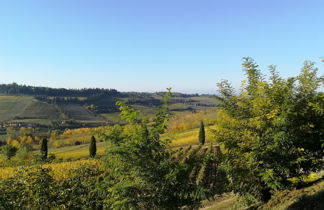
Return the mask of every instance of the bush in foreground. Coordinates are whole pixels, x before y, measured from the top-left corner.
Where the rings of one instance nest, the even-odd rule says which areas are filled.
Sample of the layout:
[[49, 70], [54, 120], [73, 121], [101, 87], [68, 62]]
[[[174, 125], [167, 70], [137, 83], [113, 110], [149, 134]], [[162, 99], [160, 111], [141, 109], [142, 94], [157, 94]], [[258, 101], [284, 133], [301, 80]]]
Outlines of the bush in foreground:
[[266, 201], [270, 198], [273, 191], [287, 188], [291, 186], [291, 179], [297, 179], [301, 180], [303, 176], [315, 171], [321, 170], [323, 166], [324, 140], [324, 94], [317, 91], [323, 80], [315, 75], [317, 71], [312, 62], [305, 62], [299, 76], [292, 78], [284, 79], [280, 77], [273, 66], [269, 67], [271, 75], [269, 80], [265, 80], [261, 74], [256, 63], [250, 58], [244, 58], [243, 68], [248, 80], [243, 82], [241, 92], [237, 95], [229, 82], [223, 81], [218, 84], [220, 94], [221, 108], [218, 114], [215, 133], [217, 141], [225, 145], [226, 159], [224, 163], [234, 191], [255, 201], [261, 200]]

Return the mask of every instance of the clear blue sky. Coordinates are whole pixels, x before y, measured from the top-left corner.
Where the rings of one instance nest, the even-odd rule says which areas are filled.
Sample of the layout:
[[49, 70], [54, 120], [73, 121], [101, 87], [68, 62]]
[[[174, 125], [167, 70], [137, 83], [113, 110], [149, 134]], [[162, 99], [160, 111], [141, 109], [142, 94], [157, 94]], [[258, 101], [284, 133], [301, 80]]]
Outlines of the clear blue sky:
[[321, 75], [324, 71], [324, 63], [319, 62], [324, 53], [324, 0], [179, 0], [44, 0], [34, 1], [0, 0], [0, 83], [9, 83], [14, 82], [31, 85], [74, 88], [91, 87], [116, 88], [121, 91], [159, 91], [172, 86], [174, 91], [189, 92], [216, 92], [216, 82], [227, 78], [238, 88], [244, 75], [241, 70], [241, 58], [245, 56], [253, 57], [265, 72], [269, 64], [276, 64], [284, 77], [297, 75], [304, 60], [316, 61]]

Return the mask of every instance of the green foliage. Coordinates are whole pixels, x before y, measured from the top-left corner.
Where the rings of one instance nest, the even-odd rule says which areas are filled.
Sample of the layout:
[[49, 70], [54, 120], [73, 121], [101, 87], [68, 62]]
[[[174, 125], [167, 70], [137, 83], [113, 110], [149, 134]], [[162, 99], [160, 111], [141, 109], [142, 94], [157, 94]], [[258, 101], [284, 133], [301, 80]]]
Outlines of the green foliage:
[[16, 139], [18, 137], [16, 129], [12, 127], [7, 127], [6, 129], [7, 137], [8, 141], [10, 139]]
[[240, 94], [235, 94], [233, 88], [226, 80], [218, 84], [221, 102], [215, 132], [217, 141], [224, 144], [226, 152], [226, 160], [224, 164], [227, 173], [232, 181], [233, 190], [242, 195], [251, 196], [255, 199], [264, 201], [270, 198], [270, 192], [291, 186], [289, 179], [295, 177], [299, 178], [310, 173], [321, 169], [323, 165], [324, 106], [323, 93], [316, 92], [322, 80], [316, 76], [317, 70], [312, 62], [305, 62], [300, 75], [293, 78], [284, 79], [279, 76], [274, 66], [270, 66], [271, 76], [269, 82], [263, 78], [257, 66], [251, 58], [244, 58], [243, 69], [247, 76], [247, 80], [243, 82]]
[[17, 148], [10, 145], [3, 145], [5, 146], [1, 146], [0, 149], [1, 154], [2, 154], [8, 159], [6, 160], [10, 160], [14, 155], [15, 157], [16, 151], [17, 153]]
[[16, 153], [16, 157], [20, 160], [26, 160], [31, 156], [29, 148], [26, 146], [21, 146], [17, 151]]
[[98, 168], [88, 165], [90, 166], [84, 166], [75, 170], [70, 177], [66, 179], [62, 182], [58, 183], [57, 190], [58, 195], [56, 201], [58, 206], [65, 206], [66, 209], [102, 209], [105, 204], [106, 192], [101, 189], [100, 180], [102, 180], [101, 176], [104, 174]]
[[66, 180], [56, 182], [50, 174], [50, 169], [40, 167], [28, 168], [22, 168], [17, 171], [13, 177], [4, 180], [0, 180], [0, 209], [82, 209], [102, 209], [104, 205], [105, 192], [99, 189], [99, 182], [102, 172], [92, 166], [84, 166], [78, 169], [76, 169]]
[[41, 154], [41, 158], [44, 160], [45, 160], [47, 159], [48, 151], [47, 138], [43, 138], [41, 142], [41, 152], [40, 150]]
[[16, 174], [16, 175], [9, 179], [0, 181], [1, 194], [0, 197], [0, 207], [4, 209], [19, 209], [23, 208], [25, 209], [32, 208], [43, 208], [48, 209], [52, 206], [54, 199], [52, 195], [53, 191], [52, 181], [53, 182], [52, 177], [48, 174], [49, 170], [42, 168], [37, 168], [33, 170], [31, 169], [20, 169]]
[[161, 106], [154, 118], [150, 120], [144, 119], [141, 123], [137, 116], [137, 112], [123, 103], [119, 102], [122, 118], [129, 123], [126, 127], [116, 126], [107, 134], [105, 138], [109, 144], [109, 150], [107, 150], [106, 169], [107, 176], [104, 182], [108, 193], [107, 202], [108, 208], [115, 209], [176, 209], [183, 206], [193, 206], [197, 204], [200, 198], [200, 192], [194, 183], [187, 183], [188, 173], [188, 165], [185, 163], [175, 162], [172, 157], [167, 148], [168, 142], [163, 141], [158, 137], [165, 131], [169, 117], [168, 108], [169, 98], [171, 94], [169, 90], [164, 99], [165, 104]]
[[92, 159], [93, 158], [96, 156], [97, 149], [96, 144], [96, 140], [94, 136], [93, 137], [92, 135], [90, 144], [89, 149], [89, 155]]
[[200, 126], [199, 135], [198, 140], [199, 138], [199, 143], [202, 145], [206, 144], [205, 143], [205, 130], [203, 121], [201, 121]]

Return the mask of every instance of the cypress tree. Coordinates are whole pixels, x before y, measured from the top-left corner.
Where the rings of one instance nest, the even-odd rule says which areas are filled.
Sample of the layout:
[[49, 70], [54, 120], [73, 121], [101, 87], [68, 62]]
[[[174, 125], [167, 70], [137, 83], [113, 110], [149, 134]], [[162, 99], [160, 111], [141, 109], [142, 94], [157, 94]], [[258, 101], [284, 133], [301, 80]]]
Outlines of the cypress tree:
[[202, 145], [206, 144], [205, 143], [205, 133], [204, 124], [202, 120], [200, 124], [199, 137], [199, 143]]
[[148, 131], [146, 123], [143, 123], [142, 126], [142, 130], [141, 131], [142, 137], [145, 142], [148, 142], [149, 138], [149, 131]]
[[96, 149], [96, 140], [94, 136], [93, 137], [92, 135], [90, 144], [89, 149], [89, 155], [92, 159], [93, 158], [96, 156], [97, 147]]
[[43, 160], [46, 160], [47, 159], [48, 151], [47, 139], [46, 137], [42, 139], [41, 144], [41, 156]]

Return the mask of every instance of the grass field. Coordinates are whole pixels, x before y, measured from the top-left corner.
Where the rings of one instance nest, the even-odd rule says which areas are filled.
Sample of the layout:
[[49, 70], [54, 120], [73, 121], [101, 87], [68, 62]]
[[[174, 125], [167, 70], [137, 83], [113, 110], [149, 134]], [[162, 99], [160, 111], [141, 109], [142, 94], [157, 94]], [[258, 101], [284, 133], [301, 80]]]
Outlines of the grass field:
[[[64, 160], [75, 160], [87, 158], [89, 157], [89, 144], [81, 144], [83, 145], [69, 146], [58, 148], [50, 148], [49, 150], [49, 154], [53, 154], [57, 157], [55, 158], [61, 158]], [[106, 143], [104, 142], [97, 142], [97, 155], [100, 156], [104, 154], [106, 147]]]
[[[183, 146], [190, 145], [199, 144], [198, 139], [199, 132], [199, 128], [196, 128], [192, 129], [184, 131], [171, 131], [163, 135], [162, 139], [167, 139], [171, 140], [171, 145], [174, 146]], [[205, 127], [206, 137], [206, 144], [210, 142], [212, 142], [213, 135], [211, 130], [207, 127], [206, 129]]]
[[68, 115], [68, 119], [61, 111], [56, 105], [51, 104], [43, 102], [37, 100], [31, 96], [0, 96], [0, 121], [20, 122], [41, 124], [44, 125], [50, 125], [52, 121], [67, 119], [75, 120], [81, 123], [101, 123], [105, 122], [104, 117], [96, 116], [84, 107], [82, 105], [74, 104], [61, 105], [61, 109]]
[[63, 118], [62, 114], [60, 112], [55, 105], [49, 104], [47, 103], [34, 100], [33, 101], [33, 102], [27, 106], [25, 110], [19, 115], [20, 118], [27, 119], [46, 119], [57, 120]]
[[[41, 166], [45, 168], [50, 168], [51, 170], [50, 174], [53, 175], [54, 179], [58, 180], [62, 180], [70, 176], [71, 172], [75, 169], [82, 167], [84, 165], [95, 165], [96, 167], [100, 167], [100, 160], [92, 159], [88, 159], [90, 160], [81, 160], [65, 162], [58, 163], [44, 164]], [[0, 168], [0, 178], [8, 178], [12, 176], [16, 173], [19, 173], [19, 169], [28, 168], [30, 168], [30, 166], [26, 166], [28, 167], [8, 167]]]
[[[286, 210], [309, 209], [319, 210], [324, 209], [324, 187], [323, 172], [318, 174], [318, 177], [322, 177], [310, 184], [310, 186], [299, 189], [295, 189], [289, 190], [279, 191], [273, 195], [271, 199], [266, 203], [258, 207], [257, 209], [261, 210]], [[238, 197], [231, 193], [224, 195], [217, 199], [203, 202], [204, 207], [200, 209], [203, 210], [243, 210], [247, 208], [242, 206], [238, 201]], [[256, 209], [256, 208], [248, 208], [250, 209]]]
[[29, 119], [20, 119], [12, 120], [9, 122], [25, 123], [38, 124], [42, 125], [51, 126], [52, 124], [52, 120], [50, 119], [42, 119], [33, 118]]
[[121, 123], [122, 121], [120, 117], [120, 113], [119, 112], [115, 112], [113, 113], [109, 113], [101, 114], [100, 116], [106, 119], [109, 123], [114, 124]]
[[0, 96], [0, 121], [10, 120], [18, 116], [23, 113], [25, 109], [33, 103], [33, 97], [27, 96]]
[[202, 202], [203, 207], [199, 209], [204, 210], [222, 210], [239, 209], [234, 207], [237, 201], [237, 196], [236, 196], [232, 193], [227, 193], [218, 198], [214, 200], [207, 200]]
[[79, 121], [93, 121], [103, 122], [105, 121], [101, 118], [96, 116], [84, 107], [80, 105], [76, 104], [68, 104], [66, 105], [60, 105], [60, 108], [62, 108], [68, 117], [71, 119]]
[[[89, 143], [79, 145], [67, 146], [57, 148], [55, 147], [49, 147], [49, 153], [54, 154], [57, 158], [61, 158], [65, 160], [75, 160], [80, 159], [87, 158], [89, 154], [88, 147], [89, 149]], [[181, 131], [170, 131], [163, 135], [162, 139], [171, 139], [171, 147], [177, 147], [181, 146], [194, 145], [198, 144], [198, 138], [199, 128], [189, 129], [191, 130]], [[77, 133], [70, 137], [62, 139], [56, 141], [60, 141], [66, 142], [73, 141], [77, 140], [81, 142], [89, 142], [91, 137], [91, 133]], [[97, 153], [99, 156], [103, 154], [106, 148], [106, 143], [97, 141]], [[212, 132], [210, 127], [206, 127], [206, 144], [212, 142], [213, 136]]]
[[[92, 103], [97, 106], [106, 107], [106, 112], [101, 112], [97, 115], [87, 109], [82, 101], [86, 100], [86, 98], [82, 98], [80, 104], [72, 102], [56, 105], [37, 100], [32, 96], [12, 96], [4, 95], [0, 96], [0, 121], [3, 121], [32, 123], [44, 125], [51, 125], [52, 122], [58, 122], [61, 120], [72, 120], [85, 126], [97, 126], [104, 123], [116, 124], [117, 123], [123, 123], [116, 112], [115, 102], [119, 100], [135, 100], [135, 104], [130, 105], [135, 109], [140, 111], [142, 116], [151, 116], [155, 114], [158, 109], [157, 102], [162, 101], [162, 97], [159, 95], [151, 94], [151, 96], [145, 97], [125, 97], [117, 98], [108, 96], [106, 97], [91, 99], [87, 102]], [[171, 101], [170, 110], [173, 115], [184, 115], [197, 112], [198, 111], [211, 109], [218, 102], [211, 97], [205, 96], [196, 97], [173, 97]]]
[[57, 120], [62, 118], [62, 114], [54, 105], [38, 101], [30, 96], [0, 96], [0, 121], [22, 122], [29, 123], [37, 123], [46, 125], [50, 125], [51, 120]]

